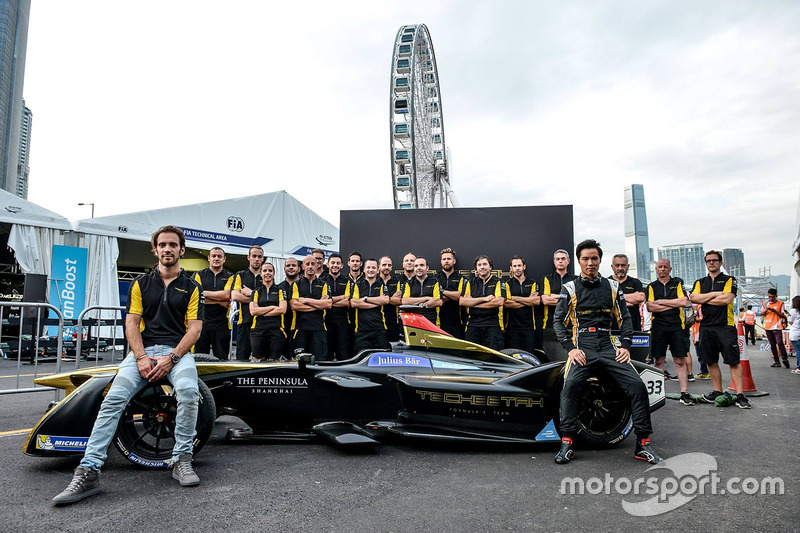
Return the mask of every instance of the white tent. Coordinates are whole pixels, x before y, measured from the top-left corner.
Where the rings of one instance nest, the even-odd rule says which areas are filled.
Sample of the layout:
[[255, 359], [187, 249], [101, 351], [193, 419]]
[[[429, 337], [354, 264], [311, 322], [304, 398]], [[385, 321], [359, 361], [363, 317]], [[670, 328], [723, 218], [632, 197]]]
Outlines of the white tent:
[[239, 198], [82, 220], [78, 221], [76, 230], [85, 233], [148, 242], [153, 232], [163, 225], [176, 225], [185, 231], [188, 246], [207, 250], [215, 246], [223, 248], [226, 253], [243, 254], [253, 245], [262, 245], [266, 257], [277, 261], [276, 270], [282, 267], [283, 260], [289, 256], [306, 256], [315, 248], [322, 248], [328, 253], [337, 251], [339, 230], [283, 190], [265, 194]]
[[8, 246], [14, 250], [16, 259], [24, 273], [49, 274], [51, 266], [52, 248], [53, 244], [63, 244], [63, 238], [64, 232], [72, 231], [72, 226], [69, 220], [55, 213], [14, 195], [0, 188], [0, 223], [10, 224]]

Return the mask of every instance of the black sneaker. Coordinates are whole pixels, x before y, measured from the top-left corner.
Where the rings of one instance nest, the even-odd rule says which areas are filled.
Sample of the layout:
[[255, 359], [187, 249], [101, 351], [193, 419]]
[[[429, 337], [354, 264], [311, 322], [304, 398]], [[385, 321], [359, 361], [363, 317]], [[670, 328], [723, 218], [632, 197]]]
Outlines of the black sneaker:
[[178, 460], [174, 462], [172, 478], [178, 480], [181, 486], [196, 486], [200, 484], [200, 479], [194, 471], [192, 465], [192, 454], [181, 454]]
[[771, 365], [769, 365], [773, 368], [780, 368], [781, 366], [782, 365], [778, 362], [775, 362]]
[[66, 505], [74, 503], [100, 492], [99, 481], [99, 472], [83, 467], [78, 466], [74, 472], [73, 478], [67, 487], [52, 500], [53, 505]]
[[706, 394], [700, 396], [699, 401], [712, 404], [714, 403], [717, 397], [722, 395], [723, 393], [715, 390], [710, 393]]
[[689, 382], [693, 382], [695, 381], [695, 377], [694, 374], [689, 373], [687, 378]]
[[695, 402], [691, 395], [687, 392], [681, 392], [680, 400], [679, 400], [681, 404], [686, 405], [688, 406], [695, 405]]
[[738, 394], [736, 397], [735, 402], [734, 402], [737, 407], [744, 409], [750, 409], [751, 405], [749, 401], [744, 394]]
[[783, 359], [782, 362], [786, 369], [790, 368], [790, 363], [789, 365], [788, 359]]
[[668, 372], [668, 371], [665, 370], [664, 373], [664, 378], [665, 380], [669, 380], [674, 379]]
[[555, 457], [555, 462], [558, 464], [565, 464], [569, 462], [574, 456], [574, 452], [572, 447], [573, 441], [572, 439], [567, 437], [563, 437], [561, 441], [562, 442], [561, 447], [559, 451]]
[[650, 445], [650, 439], [646, 438], [644, 439], [637, 439], [635, 454], [636, 459], [644, 460], [651, 464], [658, 464], [664, 460], [656, 454], [652, 449]]

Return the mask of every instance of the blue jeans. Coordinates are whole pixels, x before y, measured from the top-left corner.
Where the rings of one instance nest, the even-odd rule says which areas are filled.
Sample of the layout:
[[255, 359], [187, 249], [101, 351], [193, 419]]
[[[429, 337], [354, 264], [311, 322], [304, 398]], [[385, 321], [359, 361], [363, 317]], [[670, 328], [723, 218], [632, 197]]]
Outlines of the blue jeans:
[[[80, 466], [100, 471], [107, 457], [107, 449], [116, 432], [120, 417], [132, 397], [147, 385], [148, 381], [140, 376], [134, 354], [130, 353], [120, 365], [116, 376], [102, 404], [93, 428]], [[170, 371], [167, 377], [175, 390], [178, 402], [175, 429], [175, 444], [172, 457], [176, 461], [181, 454], [192, 454], [197, 421], [199, 396], [198, 379], [194, 358], [191, 353], [186, 353]], [[148, 357], [155, 358], [166, 356], [175, 348], [163, 345], [156, 345], [144, 349]]]
[[793, 347], [794, 352], [796, 359], [796, 368], [800, 370], [800, 340], [794, 340], [790, 341]]

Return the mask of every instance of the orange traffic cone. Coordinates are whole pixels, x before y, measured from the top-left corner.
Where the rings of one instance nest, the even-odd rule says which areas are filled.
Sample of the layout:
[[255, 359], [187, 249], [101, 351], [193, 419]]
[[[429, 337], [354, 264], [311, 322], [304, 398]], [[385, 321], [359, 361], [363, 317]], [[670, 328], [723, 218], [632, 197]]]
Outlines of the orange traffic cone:
[[[770, 392], [758, 391], [756, 387], [752, 376], [749, 358], [743, 332], [741, 326], [741, 322], [737, 326], [738, 334], [738, 344], [740, 352], [740, 365], [742, 373], [742, 377], [743, 393], [749, 397], [757, 397], [769, 395]], [[728, 388], [729, 391], [735, 391], [735, 386], [732, 378]]]

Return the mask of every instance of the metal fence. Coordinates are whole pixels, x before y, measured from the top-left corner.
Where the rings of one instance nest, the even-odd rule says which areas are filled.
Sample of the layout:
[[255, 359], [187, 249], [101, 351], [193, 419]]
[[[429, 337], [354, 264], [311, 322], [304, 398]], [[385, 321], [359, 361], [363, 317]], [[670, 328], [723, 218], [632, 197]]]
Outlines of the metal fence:
[[[48, 391], [55, 390], [50, 387], [37, 386], [33, 382], [37, 377], [62, 371], [62, 367], [73, 361], [75, 369], [85, 366], [116, 363], [118, 353], [123, 360], [128, 348], [124, 333], [124, 321], [117, 317], [124, 308], [96, 306], [85, 309], [76, 320], [65, 320], [58, 308], [48, 303], [14, 302], [0, 302], [0, 350], [2, 354], [0, 365], [0, 395], [5, 394]], [[102, 318], [102, 311], [115, 313], [113, 318]], [[109, 328], [110, 334], [102, 335], [102, 328]], [[97, 314], [99, 318], [86, 318], [91, 313]], [[105, 359], [110, 349], [110, 361]], [[29, 364], [31, 371], [22, 367]]]

